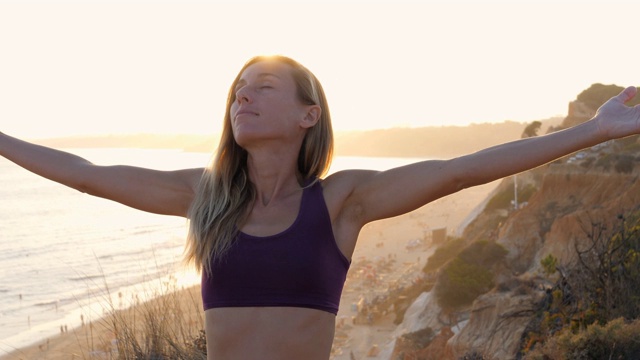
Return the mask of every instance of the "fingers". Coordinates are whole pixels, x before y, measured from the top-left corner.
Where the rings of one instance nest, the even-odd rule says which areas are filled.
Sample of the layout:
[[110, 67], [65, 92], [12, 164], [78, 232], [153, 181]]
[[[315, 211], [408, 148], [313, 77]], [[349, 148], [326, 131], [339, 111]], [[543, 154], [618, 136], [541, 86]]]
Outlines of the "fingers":
[[628, 102], [630, 100], [635, 96], [637, 92], [637, 88], [634, 86], [630, 86], [625, 89], [619, 94], [615, 97], [624, 103]]

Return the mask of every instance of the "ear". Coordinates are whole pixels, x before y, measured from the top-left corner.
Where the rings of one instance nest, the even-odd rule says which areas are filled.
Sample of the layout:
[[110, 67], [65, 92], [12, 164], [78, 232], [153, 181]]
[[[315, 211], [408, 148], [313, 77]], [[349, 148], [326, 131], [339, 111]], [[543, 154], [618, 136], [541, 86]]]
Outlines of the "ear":
[[307, 112], [302, 122], [301, 121], [301, 126], [304, 128], [309, 128], [313, 127], [317, 123], [320, 118], [321, 113], [322, 111], [319, 105], [311, 105], [307, 108]]

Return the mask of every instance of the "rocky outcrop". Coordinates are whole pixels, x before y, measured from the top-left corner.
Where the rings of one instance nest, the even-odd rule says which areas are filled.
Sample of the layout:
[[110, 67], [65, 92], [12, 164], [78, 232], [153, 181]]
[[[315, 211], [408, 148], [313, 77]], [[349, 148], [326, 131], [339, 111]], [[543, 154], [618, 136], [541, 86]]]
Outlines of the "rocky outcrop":
[[512, 292], [496, 292], [483, 295], [474, 302], [469, 321], [461, 331], [450, 339], [447, 343], [444, 359], [460, 359], [466, 354], [475, 353], [480, 354], [486, 359], [506, 359], [513, 358], [520, 348], [522, 335], [530, 321], [534, 306], [538, 302], [545, 296], [545, 292], [530, 288], [526, 294], [519, 294]]
[[561, 125], [562, 128], [566, 128], [574, 126], [587, 120], [591, 118], [595, 115], [597, 109], [592, 109], [587, 105], [580, 101], [576, 100], [569, 103], [568, 110], [568, 115], [564, 120]]

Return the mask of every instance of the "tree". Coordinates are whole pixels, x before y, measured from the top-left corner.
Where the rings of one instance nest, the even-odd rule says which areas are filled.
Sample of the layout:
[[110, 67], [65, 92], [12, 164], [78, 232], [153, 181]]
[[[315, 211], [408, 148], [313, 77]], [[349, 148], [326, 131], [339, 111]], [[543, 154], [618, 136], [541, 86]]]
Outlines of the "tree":
[[521, 138], [526, 138], [538, 136], [538, 133], [542, 125], [543, 124], [539, 121], [533, 121], [533, 122], [526, 126], [521, 136]]

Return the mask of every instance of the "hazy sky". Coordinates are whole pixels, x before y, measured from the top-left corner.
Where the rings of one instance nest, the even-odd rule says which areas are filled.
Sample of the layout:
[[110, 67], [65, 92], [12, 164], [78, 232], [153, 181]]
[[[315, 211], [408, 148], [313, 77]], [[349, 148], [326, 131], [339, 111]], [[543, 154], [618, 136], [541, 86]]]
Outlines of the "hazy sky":
[[0, 131], [28, 138], [66, 135], [112, 133], [213, 133], [219, 131], [228, 87], [243, 63], [256, 54], [285, 54], [308, 66], [320, 79], [328, 96], [335, 130], [478, 123], [508, 120], [527, 121], [566, 114], [567, 103], [593, 83], [640, 85], [636, 28], [640, 4], [600, 2], [515, 3], [474, 1], [406, 3], [367, 2], [285, 4], [200, 2], [183, 4], [147, 0], [134, 3], [105, 1], [63, 3], [31, 1], [23, 5], [0, 1]]

